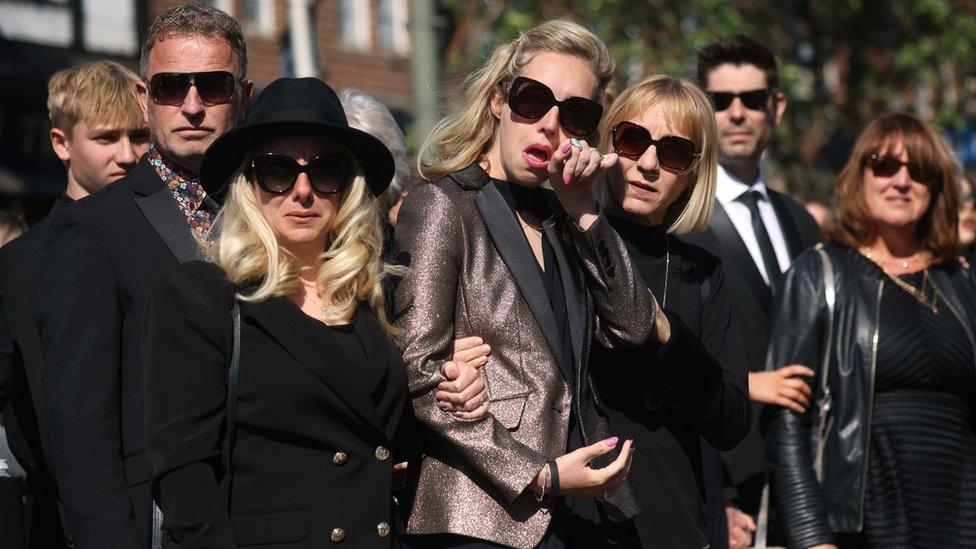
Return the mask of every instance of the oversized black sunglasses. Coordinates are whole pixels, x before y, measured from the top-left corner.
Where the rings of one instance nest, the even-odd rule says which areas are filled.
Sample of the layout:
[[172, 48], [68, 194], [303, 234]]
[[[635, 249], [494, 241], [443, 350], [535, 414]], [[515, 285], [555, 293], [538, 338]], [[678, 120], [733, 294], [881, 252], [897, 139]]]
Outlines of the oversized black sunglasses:
[[715, 108], [716, 112], [720, 112], [728, 109], [732, 102], [737, 97], [741, 100], [743, 105], [748, 109], [756, 111], [765, 110], [772, 92], [770, 89], [756, 89], [737, 93], [727, 92], [711, 91], [707, 92]]
[[299, 175], [303, 173], [307, 175], [314, 190], [323, 194], [334, 194], [344, 189], [350, 180], [349, 159], [343, 155], [323, 155], [314, 158], [305, 165], [301, 165], [293, 158], [279, 154], [269, 153], [254, 157], [251, 163], [251, 171], [254, 180], [261, 189], [272, 194], [286, 194], [293, 188]]
[[883, 177], [892, 177], [904, 166], [908, 166], [908, 171], [911, 179], [920, 183], [931, 184], [936, 181], [936, 177], [937, 169], [922, 163], [912, 161], [904, 162], [897, 158], [876, 153], [871, 153], [868, 157], [867, 161], [872, 171], [876, 176]]
[[585, 98], [573, 96], [561, 101], [556, 100], [552, 90], [544, 84], [526, 77], [521, 76], [514, 79], [507, 90], [509, 107], [518, 116], [532, 120], [537, 120], [541, 118], [555, 106], [559, 107], [558, 116], [560, 124], [568, 133], [581, 136], [587, 136], [596, 130], [603, 112], [603, 108], [598, 102]]
[[650, 146], [655, 145], [658, 162], [663, 169], [672, 172], [683, 172], [689, 169], [700, 154], [691, 140], [673, 135], [665, 135], [655, 141], [647, 129], [635, 123], [623, 121], [612, 128], [612, 143], [616, 153], [631, 158], [638, 158], [644, 154]]
[[152, 76], [149, 83], [150, 96], [155, 104], [173, 106], [182, 104], [191, 86], [196, 86], [198, 94], [204, 104], [208, 106], [230, 102], [236, 91], [236, 84], [235, 77], [228, 71], [210, 71], [208, 72], [191, 72], [187, 73], [173, 72], [166, 72], [158, 73]]

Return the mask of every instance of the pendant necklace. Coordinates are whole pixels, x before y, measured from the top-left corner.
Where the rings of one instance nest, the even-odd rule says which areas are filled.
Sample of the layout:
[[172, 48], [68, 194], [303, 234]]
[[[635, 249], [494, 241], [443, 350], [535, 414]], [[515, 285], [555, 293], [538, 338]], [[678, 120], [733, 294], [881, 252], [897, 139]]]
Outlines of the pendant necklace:
[[[938, 301], [941, 293], [936, 285], [930, 281], [928, 268], [923, 269], [921, 284], [917, 287], [901, 279], [901, 277], [890, 272], [886, 267], [883, 261], [876, 258], [869, 249], [863, 248], [860, 251], [864, 256], [878, 266], [887, 277], [901, 289], [913, 297], [920, 303], [927, 308], [934, 314], [938, 314]], [[902, 268], [907, 268], [913, 262], [920, 252], [918, 252], [909, 258], [901, 261]], [[926, 290], [927, 286], [931, 288], [931, 298]]]

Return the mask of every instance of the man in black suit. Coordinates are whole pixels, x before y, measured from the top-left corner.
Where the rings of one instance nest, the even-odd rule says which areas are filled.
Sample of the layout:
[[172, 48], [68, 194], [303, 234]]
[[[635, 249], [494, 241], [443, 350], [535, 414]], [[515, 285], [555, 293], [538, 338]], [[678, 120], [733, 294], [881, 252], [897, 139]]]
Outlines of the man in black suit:
[[9, 538], [13, 533], [6, 527], [0, 538], [11, 546], [48, 549], [66, 546], [66, 542], [57, 507], [57, 491], [49, 471], [44, 450], [45, 418], [43, 413], [42, 354], [35, 319], [41, 256], [52, 216], [64, 205], [83, 198], [127, 174], [148, 149], [149, 135], [136, 95], [137, 75], [113, 61], [98, 61], [59, 71], [48, 84], [48, 111], [52, 126], [50, 133], [53, 150], [67, 168], [67, 187], [47, 215], [23, 236], [0, 248], [0, 408], [4, 408], [4, 420], [11, 449], [26, 473], [23, 494], [24, 504], [24, 535], [17, 529], [17, 541]]
[[[786, 108], [786, 96], [779, 90], [776, 59], [764, 45], [743, 35], [717, 40], [698, 52], [698, 79], [715, 106], [720, 156], [715, 208], [708, 231], [694, 236], [691, 240], [712, 252], [722, 260], [733, 307], [733, 317], [741, 337], [750, 370], [749, 381], [750, 397], [755, 403], [787, 406], [801, 411], [808, 404], [809, 388], [798, 376], [814, 374], [806, 367], [790, 366], [771, 372], [765, 372], [769, 314], [773, 300], [784, 273], [797, 256], [820, 239], [820, 231], [812, 217], [793, 199], [766, 186], [760, 164], [762, 156]], [[733, 547], [748, 546], [755, 526], [752, 516], [759, 516], [765, 479], [764, 466], [764, 445], [758, 424], [759, 406], [754, 406], [754, 425], [748, 437], [737, 448], [723, 456], [734, 495], [728, 507], [730, 543]]]
[[158, 272], [173, 264], [198, 258], [198, 239], [207, 239], [217, 206], [205, 196], [197, 175], [204, 152], [215, 139], [240, 122], [253, 85], [246, 77], [246, 45], [238, 23], [220, 10], [197, 3], [165, 9], [150, 26], [143, 45], [140, 68], [143, 81], [137, 87], [153, 145], [128, 176], [86, 199], [61, 209], [51, 223], [40, 275], [38, 324], [44, 355], [45, 408], [51, 464], [61, 494], [67, 528], [80, 548], [150, 548], [157, 531], [150, 490], [151, 469], [146, 454], [143, 380], [140, 335], [143, 308], [149, 284]]

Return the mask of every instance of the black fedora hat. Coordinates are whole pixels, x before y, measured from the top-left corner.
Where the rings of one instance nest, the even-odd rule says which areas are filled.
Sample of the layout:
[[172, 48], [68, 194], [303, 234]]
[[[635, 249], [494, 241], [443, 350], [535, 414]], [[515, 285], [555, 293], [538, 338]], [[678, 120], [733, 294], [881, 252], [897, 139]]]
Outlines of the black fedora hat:
[[394, 161], [390, 152], [382, 142], [366, 132], [350, 127], [338, 97], [332, 88], [317, 78], [279, 78], [267, 86], [252, 103], [242, 124], [219, 137], [206, 151], [200, 170], [201, 183], [209, 196], [222, 203], [230, 176], [235, 172], [255, 145], [269, 138], [289, 134], [308, 134], [324, 136], [345, 147], [356, 160], [364, 173], [368, 188], [374, 196], [380, 195], [389, 185], [394, 174]]

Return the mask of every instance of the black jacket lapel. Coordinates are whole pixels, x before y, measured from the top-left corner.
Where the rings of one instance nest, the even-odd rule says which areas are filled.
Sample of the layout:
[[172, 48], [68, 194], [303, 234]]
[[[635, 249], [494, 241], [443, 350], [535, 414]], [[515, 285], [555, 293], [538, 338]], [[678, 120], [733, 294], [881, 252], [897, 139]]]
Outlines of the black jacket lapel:
[[791, 263], [803, 252], [805, 248], [798, 229], [794, 220], [781, 196], [776, 192], [769, 190], [768, 194], [770, 201], [780, 225], [783, 234], [789, 250]]
[[[349, 362], [329, 330], [318, 328], [298, 307], [283, 297], [274, 297], [258, 303], [243, 303], [242, 314], [253, 319], [273, 338], [279, 342], [282, 348], [312, 372], [336, 394], [350, 410], [350, 417], [367, 429], [386, 436], [375, 407], [371, 400], [360, 375]], [[370, 355], [370, 346], [363, 340], [370, 362], [377, 359]], [[322, 353], [322, 346], [329, 350]]]
[[[354, 328], [358, 338], [363, 346], [372, 371], [382, 372], [381, 377], [390, 378], [389, 366], [390, 350], [390, 342], [386, 333], [370, 310], [363, 305], [359, 305], [354, 320]], [[388, 439], [392, 440], [398, 422], [394, 421], [383, 422], [376, 412], [376, 407], [370, 399], [370, 404], [378, 423], [383, 429]], [[399, 412], [392, 416], [399, 419]], [[380, 383], [385, 382], [382, 378]]]
[[772, 294], [753, 260], [751, 255], [721, 204], [716, 201], [715, 207], [710, 223], [710, 228], [728, 252], [727, 256], [735, 265], [763, 308], [768, 312], [772, 303]]
[[202, 258], [202, 254], [184, 215], [169, 188], [164, 184], [148, 161], [147, 154], [133, 170], [129, 177], [136, 195], [135, 202], [154, 229], [180, 263]]
[[584, 288], [583, 274], [578, 262], [571, 257], [562, 238], [558, 225], [550, 224], [545, 231], [545, 236], [553, 249], [563, 287], [570, 332], [574, 361], [578, 363], [583, 354], [583, 347], [587, 340], [587, 315]]
[[504, 199], [494, 185], [488, 184], [475, 194], [475, 202], [498, 252], [511, 274], [537, 322], [554, 356], [559, 360], [561, 347], [555, 318], [547, 298], [547, 293], [538, 272], [537, 262], [525, 241], [525, 236]]

